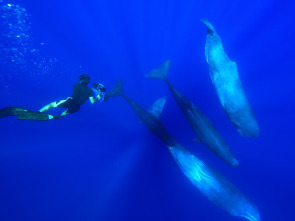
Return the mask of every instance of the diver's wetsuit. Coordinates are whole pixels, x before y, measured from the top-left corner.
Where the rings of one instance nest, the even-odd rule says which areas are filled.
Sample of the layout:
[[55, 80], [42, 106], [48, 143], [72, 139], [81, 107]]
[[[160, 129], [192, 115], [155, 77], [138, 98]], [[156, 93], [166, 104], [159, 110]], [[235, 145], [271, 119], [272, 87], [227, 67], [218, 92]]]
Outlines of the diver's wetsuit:
[[93, 92], [92, 91], [87, 85], [83, 84], [75, 84], [73, 88], [73, 90], [72, 97], [70, 97], [65, 100], [60, 101], [56, 101], [56, 103], [57, 107], [62, 108], [67, 108], [67, 113], [72, 114], [70, 113], [74, 113], [78, 111], [80, 107], [88, 98], [93, 96]]

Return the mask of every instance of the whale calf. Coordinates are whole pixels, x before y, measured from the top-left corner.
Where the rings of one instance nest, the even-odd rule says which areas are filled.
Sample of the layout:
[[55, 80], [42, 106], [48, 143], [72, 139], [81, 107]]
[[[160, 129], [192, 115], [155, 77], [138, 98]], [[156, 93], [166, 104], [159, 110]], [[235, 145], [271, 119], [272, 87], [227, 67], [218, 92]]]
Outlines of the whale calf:
[[211, 24], [207, 19], [200, 20], [204, 23], [207, 28], [207, 33], [205, 50], [205, 54], [208, 65], [209, 63], [210, 76], [219, 98], [221, 104], [231, 122], [242, 136], [251, 137], [255, 137], [259, 136], [259, 128], [253, 112], [246, 97], [245, 93], [238, 74], [237, 67], [236, 63], [230, 60], [224, 50], [222, 44], [221, 39], [216, 32], [214, 28]]
[[222, 208], [234, 216], [238, 216], [243, 217], [251, 221], [260, 221], [260, 215], [258, 210], [256, 206], [242, 193], [231, 183], [221, 175], [206, 165], [196, 157], [185, 149], [178, 145], [171, 147], [167, 146], [172, 156], [182, 171], [193, 184], [198, 188], [200, 192], [204, 195], [212, 202], [218, 206]]
[[147, 77], [165, 80], [174, 98], [178, 105], [181, 109], [194, 132], [197, 136], [199, 140], [213, 152], [222, 159], [227, 162], [230, 166], [236, 167], [239, 165], [238, 161], [222, 137], [211, 121], [207, 118], [203, 112], [197, 107], [187, 98], [178, 91], [171, 83], [167, 78], [168, 73], [170, 65], [170, 60], [168, 60], [158, 68], [151, 71], [147, 76]]

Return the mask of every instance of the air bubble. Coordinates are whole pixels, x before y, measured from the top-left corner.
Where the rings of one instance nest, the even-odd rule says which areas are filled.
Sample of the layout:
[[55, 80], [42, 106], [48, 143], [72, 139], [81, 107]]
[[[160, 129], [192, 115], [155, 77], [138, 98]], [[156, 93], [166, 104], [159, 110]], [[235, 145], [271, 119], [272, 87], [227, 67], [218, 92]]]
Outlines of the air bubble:
[[[36, 78], [38, 74], [43, 75], [49, 71], [54, 69], [54, 66], [57, 61], [56, 59], [52, 59], [52, 60], [41, 57], [38, 47], [45, 45], [43, 42], [39, 44], [35, 45], [32, 39], [31, 34], [31, 29], [30, 14], [23, 8], [21, 6], [12, 4], [5, 0], [0, 0], [0, 28], [1, 32], [0, 35], [0, 55], [1, 53], [0, 60], [1, 64], [3, 64], [14, 73], [20, 72], [11, 69], [17, 69], [17, 68], [24, 72], [30, 73], [32, 75]], [[0, 82], [3, 78], [3, 74], [0, 74]]]

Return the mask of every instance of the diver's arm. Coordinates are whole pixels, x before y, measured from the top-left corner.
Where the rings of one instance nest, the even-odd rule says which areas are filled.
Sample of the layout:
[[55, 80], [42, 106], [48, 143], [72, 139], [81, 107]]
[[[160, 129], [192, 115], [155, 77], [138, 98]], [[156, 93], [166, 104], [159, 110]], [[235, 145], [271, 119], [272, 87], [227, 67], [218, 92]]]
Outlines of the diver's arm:
[[91, 103], [94, 104], [97, 100], [101, 100], [99, 99], [101, 98], [99, 94], [98, 95], [95, 99], [93, 96], [89, 97]]

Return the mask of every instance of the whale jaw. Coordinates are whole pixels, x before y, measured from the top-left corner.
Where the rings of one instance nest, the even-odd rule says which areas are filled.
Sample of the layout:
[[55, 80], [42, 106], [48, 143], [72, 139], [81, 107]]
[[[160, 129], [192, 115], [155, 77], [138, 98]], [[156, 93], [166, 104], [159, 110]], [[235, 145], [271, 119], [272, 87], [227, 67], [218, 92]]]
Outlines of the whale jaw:
[[211, 23], [207, 20], [209, 19], [201, 19], [201, 21], [207, 28], [207, 32], [208, 34], [212, 34], [215, 33], [215, 30]]

